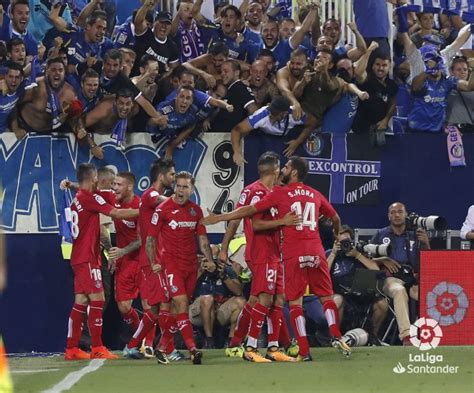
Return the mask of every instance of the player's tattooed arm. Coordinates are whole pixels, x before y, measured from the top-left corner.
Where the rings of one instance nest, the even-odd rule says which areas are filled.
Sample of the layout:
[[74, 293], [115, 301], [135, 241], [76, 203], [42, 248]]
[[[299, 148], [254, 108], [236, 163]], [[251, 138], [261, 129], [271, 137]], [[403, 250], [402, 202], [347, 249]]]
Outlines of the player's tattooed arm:
[[141, 244], [141, 240], [139, 237], [138, 239], [130, 243], [126, 246], [122, 248], [116, 247], [111, 247], [109, 251], [109, 257], [112, 259], [116, 260], [140, 248]]
[[213, 259], [212, 252], [210, 246], [209, 239], [208, 241], [207, 235], [199, 235], [198, 238], [200, 249], [208, 261], [212, 261]]
[[161, 265], [157, 264], [156, 261], [156, 249], [157, 251], [156, 242], [156, 238], [152, 236], [147, 236], [146, 241], [146, 252], [150, 266], [153, 272], [158, 274], [161, 270]]
[[105, 250], [109, 251], [112, 247], [110, 236], [110, 234], [108, 230], [106, 225], [100, 225], [100, 241], [102, 245]]

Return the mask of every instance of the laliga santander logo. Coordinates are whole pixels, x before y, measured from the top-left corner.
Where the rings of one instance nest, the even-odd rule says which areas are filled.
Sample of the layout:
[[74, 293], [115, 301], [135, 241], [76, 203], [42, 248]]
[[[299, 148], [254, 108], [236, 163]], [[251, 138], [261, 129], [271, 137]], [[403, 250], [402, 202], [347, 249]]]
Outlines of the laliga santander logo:
[[442, 330], [437, 321], [427, 318], [422, 317], [418, 319], [415, 323], [410, 326], [410, 341], [412, 345], [418, 348], [423, 351], [434, 349], [438, 346], [443, 335]]
[[438, 321], [439, 321], [440, 326], [447, 326], [460, 323], [462, 322], [469, 307], [469, 301], [462, 287], [457, 284], [444, 281], [437, 284], [432, 291], [427, 294], [427, 310], [428, 316]]

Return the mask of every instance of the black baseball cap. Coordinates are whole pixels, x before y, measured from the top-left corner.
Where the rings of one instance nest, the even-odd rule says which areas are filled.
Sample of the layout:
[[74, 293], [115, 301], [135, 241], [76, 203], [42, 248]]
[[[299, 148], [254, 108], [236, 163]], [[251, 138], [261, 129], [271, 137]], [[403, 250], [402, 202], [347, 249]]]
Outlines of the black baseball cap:
[[160, 12], [156, 15], [155, 20], [155, 22], [159, 21], [160, 22], [164, 22], [171, 23], [172, 21], [172, 17], [171, 13], [167, 12]]

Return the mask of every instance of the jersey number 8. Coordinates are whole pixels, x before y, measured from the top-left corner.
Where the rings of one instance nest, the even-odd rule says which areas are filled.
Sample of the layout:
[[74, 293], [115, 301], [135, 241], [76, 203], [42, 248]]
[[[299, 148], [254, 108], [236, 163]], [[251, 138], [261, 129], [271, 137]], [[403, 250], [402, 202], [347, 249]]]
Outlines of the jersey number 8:
[[73, 239], [77, 239], [79, 235], [79, 219], [78, 212], [73, 210], [72, 212], [71, 210], [71, 215], [72, 221], [71, 230], [73, 238]]

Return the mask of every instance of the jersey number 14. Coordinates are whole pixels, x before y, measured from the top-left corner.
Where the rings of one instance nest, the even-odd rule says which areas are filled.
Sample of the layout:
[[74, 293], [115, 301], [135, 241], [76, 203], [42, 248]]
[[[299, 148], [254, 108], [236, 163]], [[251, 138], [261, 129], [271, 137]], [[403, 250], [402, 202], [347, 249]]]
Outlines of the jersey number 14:
[[296, 230], [303, 231], [304, 227], [308, 227], [312, 231], [316, 230], [317, 225], [316, 216], [316, 207], [314, 202], [308, 202], [304, 203], [304, 208], [301, 202], [297, 201], [291, 205], [291, 210], [295, 212], [298, 215], [302, 217], [302, 224], [296, 226]]

